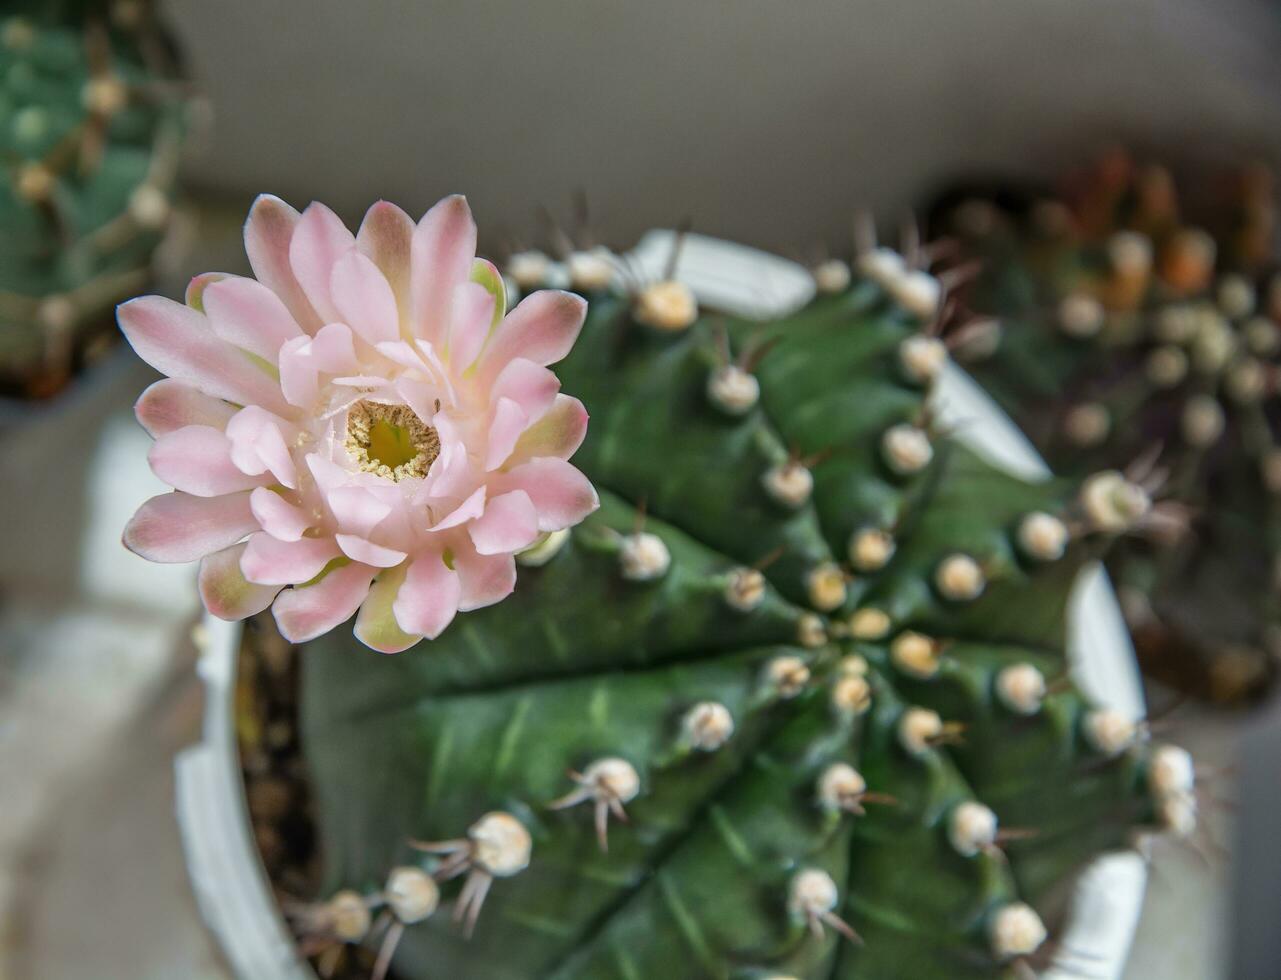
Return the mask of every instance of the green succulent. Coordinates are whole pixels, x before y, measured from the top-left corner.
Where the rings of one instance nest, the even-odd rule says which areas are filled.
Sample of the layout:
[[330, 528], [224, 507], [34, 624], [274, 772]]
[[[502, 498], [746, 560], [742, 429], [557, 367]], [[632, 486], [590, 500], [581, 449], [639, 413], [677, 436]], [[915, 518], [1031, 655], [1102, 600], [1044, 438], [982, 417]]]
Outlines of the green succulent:
[[1035, 961], [1073, 873], [1102, 852], [1129, 847], [1136, 831], [1190, 815], [1188, 787], [1151, 779], [1151, 754], [1132, 722], [1092, 704], [1071, 682], [1065, 652], [1065, 608], [1078, 573], [1130, 518], [1123, 484], [1028, 482], [998, 470], [933, 424], [926, 398], [943, 350], [903, 304], [931, 287], [917, 274], [892, 282], [877, 272], [775, 323], [656, 316], [655, 287], [593, 292], [581, 339], [557, 372], [593, 417], [576, 462], [600, 490], [600, 511], [530, 551], [513, 597], [460, 619], [437, 640], [395, 657], [374, 654], [341, 629], [305, 645], [301, 699], [304, 751], [314, 795], [328, 901], [313, 907], [311, 928], [378, 946], [367, 909], [383, 906], [396, 977], [577, 980], [783, 977], [894, 980], [995, 978]]
[[173, 186], [186, 113], [186, 97], [176, 86], [171, 55], [146, 4], [134, 2], [103, 5], [43, 6], [0, 22], [0, 388], [31, 397], [53, 394], [97, 347], [115, 336], [110, 313], [116, 302], [143, 289], [150, 277], [152, 258], [171, 220]]
[[951, 217], [967, 254], [984, 262], [969, 299], [972, 308], [1003, 323], [1000, 343], [972, 369], [1061, 474], [1081, 474], [1104, 468], [1146, 467], [1148, 488], [1163, 501], [1163, 519], [1113, 550], [1108, 564], [1122, 594], [1145, 672], [1196, 696], [1227, 703], [1260, 697], [1275, 681], [1281, 644], [1281, 605], [1275, 586], [1281, 565], [1281, 426], [1276, 395], [1281, 338], [1281, 279], [1271, 275], [1277, 258], [1270, 224], [1274, 203], [1270, 184], [1254, 174], [1235, 203], [1206, 211], [1232, 226], [1214, 236], [1188, 224], [1175, 208], [1172, 179], [1162, 168], [1121, 168], [1115, 162], [1068, 204], [1049, 197], [1029, 207], [998, 208], [980, 199], [963, 204]]

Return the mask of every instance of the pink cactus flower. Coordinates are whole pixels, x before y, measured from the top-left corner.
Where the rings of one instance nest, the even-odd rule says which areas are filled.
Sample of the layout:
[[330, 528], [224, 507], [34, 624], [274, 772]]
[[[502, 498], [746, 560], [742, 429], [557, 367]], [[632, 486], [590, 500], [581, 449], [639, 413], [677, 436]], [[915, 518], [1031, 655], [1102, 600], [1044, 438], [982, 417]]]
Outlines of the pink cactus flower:
[[503, 282], [492, 264], [475, 256], [476, 228], [464, 197], [446, 197], [416, 223], [387, 201], [374, 204], [354, 237], [331, 210], [315, 202], [300, 215], [281, 200], [265, 195], [255, 202], [245, 226], [245, 246], [256, 279], [208, 273], [192, 280], [185, 305], [155, 295], [134, 299], [118, 309], [120, 326], [140, 357], [169, 377], [148, 387], [136, 405], [137, 418], [155, 439], [149, 458], [153, 471], [175, 490], [145, 502], [123, 532], [126, 547], [155, 562], [200, 561], [199, 584], [205, 606], [218, 617], [238, 620], [271, 606], [282, 633], [296, 643], [315, 638], [356, 615], [355, 635], [374, 650], [397, 652], [441, 633], [458, 613], [491, 605], [514, 591], [515, 555], [547, 533], [576, 524], [599, 505], [592, 484], [567, 461], [583, 440], [588, 418], [581, 402], [559, 392], [559, 382], [547, 366], [567, 355], [583, 323], [585, 302], [563, 291], [536, 291], [506, 315]]

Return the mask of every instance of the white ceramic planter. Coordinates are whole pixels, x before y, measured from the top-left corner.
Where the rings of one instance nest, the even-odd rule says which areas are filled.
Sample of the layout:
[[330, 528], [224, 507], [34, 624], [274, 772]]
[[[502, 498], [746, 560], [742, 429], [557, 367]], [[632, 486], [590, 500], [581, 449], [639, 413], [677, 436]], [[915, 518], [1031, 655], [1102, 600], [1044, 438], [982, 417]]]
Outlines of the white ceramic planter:
[[[308, 965], [301, 960], [274, 899], [254, 841], [244, 793], [234, 729], [234, 687], [241, 626], [207, 617], [199, 670], [207, 689], [203, 742], [184, 751], [176, 761], [176, 809], [193, 886], [201, 910], [239, 980], [316, 980]], [[1058, 960], [1043, 975], [1043, 980], [1116, 980], [1122, 973], [1140, 911], [1146, 879], [1146, 866], [1136, 853], [1102, 857], [1080, 877]], [[806, 269], [765, 253], [702, 236], [688, 236], [683, 247], [679, 273], [706, 305], [747, 316], [776, 316], [804, 305], [814, 292]], [[1068, 654], [1075, 679], [1095, 701], [1138, 719], [1145, 711], [1133, 652], [1115, 596], [1101, 566], [1084, 572], [1071, 599]], [[935, 393], [938, 416], [968, 445], [1007, 470], [1032, 479], [1043, 478], [1049, 471], [1020, 431], [965, 373], [949, 364]], [[635, 265], [657, 276], [665, 264], [672, 244], [671, 232], [656, 231], [646, 235], [632, 256]]]

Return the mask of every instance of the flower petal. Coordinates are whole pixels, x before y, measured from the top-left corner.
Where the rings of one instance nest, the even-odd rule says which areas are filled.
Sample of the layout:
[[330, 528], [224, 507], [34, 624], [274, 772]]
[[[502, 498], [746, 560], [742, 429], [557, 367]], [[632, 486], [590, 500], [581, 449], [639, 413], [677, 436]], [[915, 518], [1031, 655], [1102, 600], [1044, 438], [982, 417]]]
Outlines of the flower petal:
[[423, 422], [431, 424], [437, 410], [436, 405], [439, 389], [433, 384], [415, 379], [407, 375], [401, 375], [394, 384], [395, 391]]
[[159, 296], [144, 296], [121, 304], [117, 310], [120, 327], [139, 356], [163, 374], [195, 387], [206, 394], [240, 404], [259, 404], [274, 408], [284, 405], [278, 384], [263, 368], [253, 362], [249, 356], [214, 335], [205, 316], [183, 305]]
[[447, 339], [452, 300], [457, 287], [468, 280], [476, 248], [476, 228], [466, 199], [460, 195], [454, 195], [443, 199], [431, 208], [416, 227], [411, 244], [411, 264], [414, 335], [439, 345]]
[[496, 327], [506, 314], [507, 296], [507, 287], [497, 267], [491, 262], [482, 258], [476, 258], [473, 263], [471, 273], [471, 281], [480, 285], [490, 293], [494, 300], [494, 305], [490, 327]]
[[567, 462], [554, 458], [537, 458], [515, 467], [505, 473], [495, 475], [490, 484], [491, 492], [498, 493], [522, 489], [528, 494], [539, 514], [539, 531], [552, 531], [575, 525], [598, 507], [599, 502], [595, 489], [583, 474]]
[[357, 562], [380, 568], [389, 568], [400, 564], [407, 556], [406, 552], [378, 545], [359, 536], [344, 534], [337, 534], [334, 539], [345, 555]]
[[356, 371], [360, 366], [355, 354], [352, 332], [348, 326], [342, 323], [330, 323], [321, 328], [311, 341], [311, 355], [318, 369], [326, 373], [337, 375]]
[[128, 549], [150, 561], [166, 563], [190, 562], [233, 545], [259, 527], [250, 510], [250, 493], [244, 492], [215, 497], [196, 497], [179, 491], [153, 497], [144, 503], [130, 520], [123, 533], [123, 542]]
[[461, 589], [458, 573], [446, 565], [439, 553], [423, 553], [414, 558], [393, 604], [393, 611], [397, 622], [404, 631], [434, 639], [449, 625], [458, 611]]
[[138, 421], [149, 434], [156, 438], [189, 425], [205, 425], [222, 430], [237, 410], [234, 406], [220, 399], [209, 396], [184, 383], [170, 379], [163, 379], [148, 386], [133, 407]]
[[283, 542], [264, 532], [251, 535], [241, 561], [242, 571], [249, 582], [267, 585], [283, 585], [305, 583], [316, 577], [331, 559], [339, 556], [340, 552], [332, 538], [303, 538], [295, 542]]
[[504, 397], [517, 403], [530, 420], [540, 419], [552, 405], [560, 389], [560, 382], [552, 371], [525, 358], [517, 358], [507, 364], [495, 380], [490, 396], [493, 403]]
[[281, 347], [287, 340], [305, 335], [282, 301], [269, 289], [253, 279], [229, 276], [207, 286], [203, 292], [203, 306], [215, 334], [235, 346], [259, 356], [274, 365]]
[[433, 532], [437, 532], [458, 526], [469, 520], [479, 517], [484, 511], [487, 490], [483, 485], [475, 490], [457, 507], [429, 529]]
[[289, 259], [290, 243], [299, 219], [298, 212], [279, 198], [265, 194], [259, 196], [254, 202], [244, 227], [244, 242], [248, 259], [256, 279], [279, 297], [291, 313], [293, 318], [306, 333], [311, 334], [321, 326], [321, 320], [306, 297], [292, 270]]
[[392, 509], [390, 504], [381, 500], [366, 488], [351, 486], [332, 489], [325, 496], [341, 529], [345, 532], [363, 537], [368, 537], [375, 527], [388, 516]]
[[310, 407], [319, 395], [319, 373], [311, 357], [311, 337], [303, 337], [286, 343], [279, 351], [279, 364], [280, 384], [284, 397], [289, 404], [300, 407]]
[[325, 323], [342, 319], [331, 297], [330, 284], [331, 274], [336, 261], [355, 246], [355, 238], [333, 211], [319, 202], [312, 202], [300, 217], [289, 244], [289, 265], [311, 305]]
[[494, 298], [482, 285], [469, 281], [459, 286], [454, 296], [451, 317], [452, 324], [449, 342], [448, 359], [455, 374], [460, 375], [474, 362], [491, 331], [495, 306]]
[[495, 407], [494, 416], [489, 428], [484, 467], [492, 471], [502, 465], [511, 455], [518, 440], [529, 424], [529, 417], [516, 402], [508, 398], [500, 398]]
[[198, 578], [199, 591], [205, 607], [211, 614], [221, 619], [235, 621], [254, 615], [268, 607], [275, 598], [281, 587], [254, 584], [245, 579], [240, 567], [240, 560], [246, 545], [241, 543], [206, 556], [201, 560]]
[[189, 282], [185, 291], [184, 304], [200, 313], [206, 312], [203, 303], [203, 295], [208, 286], [229, 277], [225, 273], [209, 272], [196, 275]]
[[361, 605], [354, 628], [354, 633], [360, 641], [376, 651], [389, 654], [400, 652], [418, 643], [424, 637], [403, 631], [394, 616], [393, 605], [407, 574], [408, 566], [402, 565], [381, 572], [374, 581], [367, 597]]
[[586, 314], [586, 302], [581, 296], [558, 290], [540, 290], [531, 294], [519, 303], [498, 326], [481, 356], [479, 372], [482, 384], [489, 384], [513, 358], [521, 357], [543, 365], [554, 363], [567, 355], [576, 340]]
[[482, 555], [493, 555], [501, 553], [512, 553], [530, 545], [539, 536], [538, 513], [532, 501], [524, 491], [516, 490], [490, 499], [485, 508], [484, 514], [469, 525], [468, 530], [477, 552]]
[[470, 462], [465, 446], [458, 442], [444, 442], [440, 455], [432, 464], [422, 490], [423, 499], [435, 500], [457, 498], [468, 492], [468, 488], [474, 485], [477, 477]]
[[513, 458], [523, 461], [538, 457], [555, 457], [567, 460], [580, 446], [585, 436], [588, 423], [588, 412], [578, 399], [562, 394], [558, 394], [546, 414], [528, 427], [518, 441], [513, 453]]
[[226, 434], [230, 441], [230, 458], [242, 472], [255, 475], [269, 472], [284, 486], [290, 489], [297, 489], [297, 474], [285, 433], [293, 435], [292, 426], [277, 416], [255, 405], [249, 405], [236, 414], [227, 424]]
[[259, 487], [251, 493], [250, 501], [252, 512], [264, 531], [281, 541], [291, 542], [299, 540], [312, 523], [306, 512], [301, 508], [285, 499], [278, 493], [266, 487]]
[[459, 611], [468, 611], [491, 605], [507, 597], [514, 589], [516, 581], [516, 568], [514, 558], [509, 554], [482, 555], [465, 546], [456, 549], [454, 559], [460, 582]]
[[177, 490], [203, 497], [212, 497], [254, 488], [263, 482], [263, 477], [245, 473], [233, 463], [231, 455], [232, 443], [221, 430], [207, 426], [191, 425], [162, 436], [152, 446], [148, 454], [149, 463], [156, 476]]
[[378, 266], [393, 291], [401, 325], [408, 325], [412, 305], [410, 263], [411, 244], [416, 224], [403, 210], [386, 201], [379, 201], [368, 210], [357, 234], [357, 248]]
[[356, 562], [330, 569], [316, 583], [284, 590], [276, 599], [272, 608], [277, 625], [282, 635], [292, 643], [302, 643], [316, 638], [343, 623], [355, 613], [369, 594], [369, 587], [376, 570]]
[[330, 282], [331, 296], [342, 320], [369, 344], [395, 340], [400, 336], [399, 317], [396, 299], [391, 287], [375, 262], [354, 248], [337, 260], [333, 267]]

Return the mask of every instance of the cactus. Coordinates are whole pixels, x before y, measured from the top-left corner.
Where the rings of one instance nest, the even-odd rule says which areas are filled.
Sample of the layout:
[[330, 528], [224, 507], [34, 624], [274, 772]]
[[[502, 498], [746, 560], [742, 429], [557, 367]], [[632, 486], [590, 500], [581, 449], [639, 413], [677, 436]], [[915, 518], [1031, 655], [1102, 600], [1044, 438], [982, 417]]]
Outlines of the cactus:
[[1259, 696], [1273, 680], [1281, 644], [1281, 609], [1275, 584], [1281, 571], [1281, 450], [1278, 446], [1277, 369], [1281, 346], [1281, 279], [1267, 278], [1276, 262], [1272, 221], [1274, 195], [1266, 172], [1252, 169], [1231, 184], [1231, 199], [1201, 205], [1199, 212], [1218, 219], [1211, 233], [1191, 225], [1180, 212], [1171, 175], [1159, 166], [1139, 167], [1115, 153], [1102, 161], [1061, 199], [1047, 197], [1001, 207], [977, 198], [962, 203], [946, 219], [969, 255], [985, 263], [967, 301], [978, 312], [1002, 320], [1001, 340], [992, 356], [976, 361], [973, 369], [1061, 473], [1074, 474], [1136, 465], [1162, 502], [1146, 536], [1125, 538], [1110, 559], [1145, 671], [1197, 695], [1225, 702]]
[[[592, 276], [587, 324], [557, 373], [592, 413], [588, 437], [574, 459], [599, 489], [601, 508], [576, 528], [551, 535], [526, 553], [513, 597], [460, 618], [435, 641], [395, 657], [378, 656], [339, 629], [303, 647], [300, 719], [324, 865], [322, 896], [297, 921], [308, 941], [363, 943], [380, 952], [374, 973], [407, 978], [803, 978], [952, 979], [1009, 976], [1045, 959], [1047, 927], [1074, 871], [1101, 852], [1128, 847], [1143, 828], [1187, 825], [1194, 811], [1189, 774], [1167, 758], [1158, 779], [1140, 727], [1091, 703], [1069, 678], [1064, 649], [1066, 602], [1077, 575], [1143, 507], [1139, 489], [1123, 480], [1026, 482], [994, 468], [933, 424], [926, 398], [944, 353], [931, 332], [940, 284], [885, 249], [863, 256], [857, 276], [823, 276], [832, 292], [782, 322], [759, 324], [703, 314], [686, 288], [668, 280], [611, 290]], [[549, 274], [547, 262], [525, 252], [518, 269], [527, 288]]]
[[0, 211], [0, 390], [25, 397], [51, 396], [116, 337], [110, 313], [115, 304], [148, 284], [153, 256], [170, 221], [172, 191], [182, 133], [185, 100], [174, 81], [173, 61], [147, 4], [130, 0], [111, 4], [39, 4], [0, 23]]

